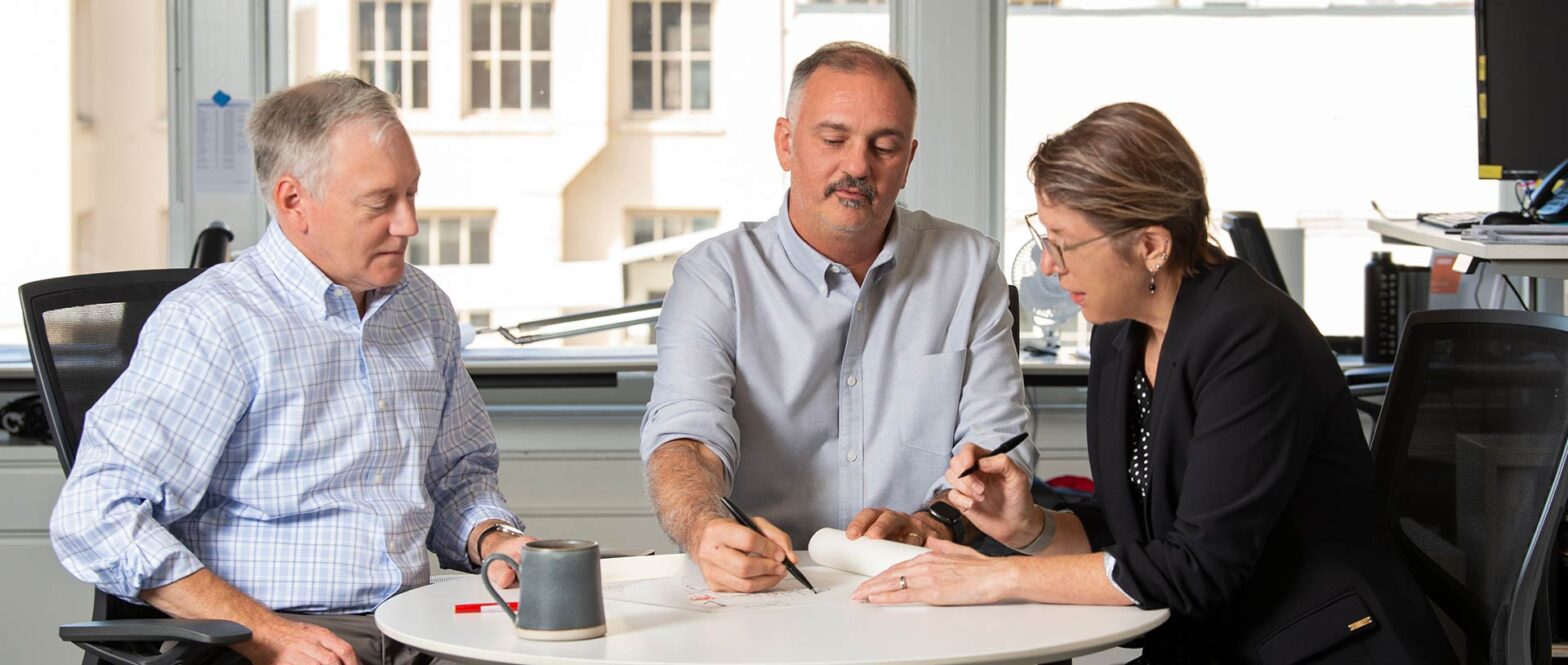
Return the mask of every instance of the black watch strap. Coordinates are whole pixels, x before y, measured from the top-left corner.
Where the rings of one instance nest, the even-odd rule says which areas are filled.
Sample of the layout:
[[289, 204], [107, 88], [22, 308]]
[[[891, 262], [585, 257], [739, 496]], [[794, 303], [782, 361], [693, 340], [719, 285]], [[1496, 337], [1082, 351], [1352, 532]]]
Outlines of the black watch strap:
[[926, 506], [923, 511], [950, 529], [953, 535], [953, 542], [961, 544], [965, 543], [967, 534], [964, 528], [962, 515], [958, 509], [945, 501], [935, 500]]

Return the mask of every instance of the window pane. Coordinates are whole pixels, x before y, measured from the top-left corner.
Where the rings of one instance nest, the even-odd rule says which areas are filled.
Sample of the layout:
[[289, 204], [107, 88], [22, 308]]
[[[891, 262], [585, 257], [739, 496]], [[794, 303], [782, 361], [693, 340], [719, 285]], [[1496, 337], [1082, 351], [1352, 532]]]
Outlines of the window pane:
[[652, 7], [650, 2], [634, 2], [632, 6], [632, 23], [631, 36], [633, 52], [650, 52], [652, 48]]
[[490, 3], [481, 2], [471, 5], [470, 37], [471, 49], [477, 51], [486, 51], [490, 49], [490, 25], [491, 7]]
[[690, 51], [707, 51], [711, 49], [711, 4], [704, 2], [695, 2], [690, 6], [691, 16]]
[[384, 62], [382, 69], [383, 80], [380, 83], [382, 88], [389, 93], [395, 96], [401, 96], [402, 90], [402, 61], [390, 59]]
[[418, 234], [409, 239], [406, 262], [416, 265], [428, 265], [429, 259], [429, 236], [431, 229], [429, 219], [420, 219]]
[[662, 238], [671, 238], [685, 233], [685, 218], [678, 216], [668, 216], [662, 219]]
[[439, 258], [438, 265], [454, 265], [460, 263], [461, 231], [461, 223], [459, 219], [453, 218], [441, 218], [439, 222]]
[[521, 4], [517, 2], [502, 2], [501, 7], [501, 49], [511, 51], [521, 50], [522, 12]]
[[707, 110], [711, 108], [711, 63], [707, 61], [692, 61], [691, 66], [692, 81], [691, 85], [692, 89], [691, 106], [692, 110]]
[[376, 84], [376, 80], [374, 74], [374, 60], [366, 59], [358, 62], [358, 75], [360, 79], [368, 83]]
[[551, 81], [550, 75], [551, 71], [549, 60], [536, 60], [531, 63], [531, 79], [530, 83], [531, 91], [530, 108], [542, 110], [550, 108]]
[[359, 50], [370, 51], [375, 49], [375, 2], [359, 2], [358, 7], [358, 38]]
[[505, 108], [521, 108], [521, 63], [516, 60], [506, 60], [501, 63], [501, 100], [500, 107]]
[[487, 328], [491, 326], [491, 310], [476, 310], [470, 312], [469, 322], [471, 326], [477, 329]]
[[475, 110], [485, 110], [491, 107], [491, 94], [490, 63], [485, 60], [475, 60], [471, 62], [470, 80], [470, 109]]
[[470, 241], [469, 264], [490, 264], [491, 219], [485, 218], [470, 219], [469, 235]]
[[712, 229], [716, 227], [716, 218], [711, 216], [697, 216], [692, 219], [691, 232], [699, 232]]
[[681, 64], [680, 60], [666, 60], [661, 63], [662, 67], [662, 76], [661, 80], [662, 92], [662, 109], [671, 110], [682, 108]]
[[428, 49], [428, 3], [420, 2], [411, 5], [411, 15], [412, 29], [411, 44], [412, 50], [423, 51]]
[[637, 110], [652, 110], [652, 63], [648, 61], [633, 61], [632, 66], [632, 109]]
[[424, 61], [412, 61], [412, 79], [411, 83], [412, 93], [412, 108], [428, 108], [428, 63]]
[[632, 244], [642, 244], [652, 242], [655, 238], [655, 220], [651, 218], [639, 217], [633, 219], [633, 233]]
[[534, 51], [548, 51], [551, 47], [551, 24], [552, 4], [545, 2], [532, 4], [531, 13], [531, 38], [530, 49]]
[[662, 2], [660, 9], [661, 41], [659, 48], [662, 52], [680, 51], [683, 47], [681, 36], [681, 2]]
[[393, 0], [385, 3], [384, 10], [385, 50], [393, 51], [402, 49], [402, 6], [400, 2]]

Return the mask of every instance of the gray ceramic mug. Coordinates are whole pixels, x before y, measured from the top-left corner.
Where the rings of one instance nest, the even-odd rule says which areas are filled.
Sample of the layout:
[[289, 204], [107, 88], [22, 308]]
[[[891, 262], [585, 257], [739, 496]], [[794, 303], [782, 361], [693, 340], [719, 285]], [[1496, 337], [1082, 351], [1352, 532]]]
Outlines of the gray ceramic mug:
[[[485, 588], [512, 620], [518, 635], [526, 639], [550, 641], [563, 641], [596, 638], [604, 635], [606, 631], [603, 603], [598, 543], [587, 540], [540, 540], [523, 544], [520, 562], [500, 553], [490, 554], [482, 563], [480, 573]], [[500, 561], [516, 569], [519, 585], [518, 609], [514, 613], [485, 574], [491, 564]]]

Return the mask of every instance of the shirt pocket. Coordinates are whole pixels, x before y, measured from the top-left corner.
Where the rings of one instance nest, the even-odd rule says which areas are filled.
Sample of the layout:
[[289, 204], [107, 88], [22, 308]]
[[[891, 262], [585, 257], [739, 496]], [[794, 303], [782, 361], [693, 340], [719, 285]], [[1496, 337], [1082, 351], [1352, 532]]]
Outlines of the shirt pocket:
[[962, 350], [896, 359], [893, 373], [894, 412], [900, 444], [926, 452], [948, 456], [954, 447], [964, 375], [968, 351]]
[[393, 410], [400, 436], [406, 443], [415, 442], [428, 445], [433, 442], [444, 410], [446, 398], [446, 385], [442, 376], [433, 372], [419, 371], [400, 374], [388, 383], [391, 393], [387, 398], [394, 406]]

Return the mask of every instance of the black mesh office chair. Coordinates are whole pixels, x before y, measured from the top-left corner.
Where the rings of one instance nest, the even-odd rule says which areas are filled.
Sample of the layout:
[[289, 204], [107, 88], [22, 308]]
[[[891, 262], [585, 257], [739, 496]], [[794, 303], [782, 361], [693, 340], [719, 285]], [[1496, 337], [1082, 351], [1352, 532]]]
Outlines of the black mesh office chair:
[[[20, 289], [26, 334], [38, 384], [62, 467], [68, 475], [74, 464], [86, 414], [127, 367], [144, 323], [165, 296], [200, 273], [199, 269], [169, 269], [84, 275], [39, 281], [23, 285]], [[60, 637], [85, 649], [84, 665], [96, 665], [100, 660], [127, 665], [145, 665], [187, 662], [213, 650], [211, 645], [235, 644], [250, 639], [250, 630], [228, 621], [173, 620], [151, 608], [126, 602], [97, 590], [94, 598], [93, 622], [60, 626]], [[158, 651], [165, 640], [179, 643], [166, 654]]]
[[1387, 521], [1404, 556], [1432, 602], [1456, 652], [1466, 664], [1549, 663], [1549, 629], [1543, 585], [1568, 492], [1563, 482], [1568, 469], [1568, 318], [1528, 312], [1489, 310], [1441, 310], [1412, 313], [1399, 345], [1391, 381], [1373, 439], [1373, 457]]

